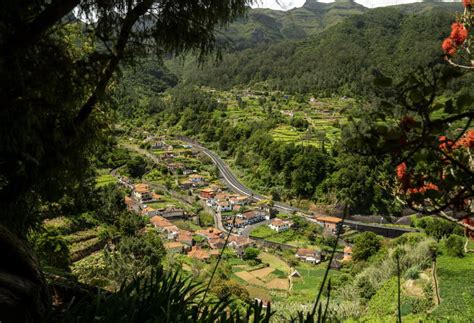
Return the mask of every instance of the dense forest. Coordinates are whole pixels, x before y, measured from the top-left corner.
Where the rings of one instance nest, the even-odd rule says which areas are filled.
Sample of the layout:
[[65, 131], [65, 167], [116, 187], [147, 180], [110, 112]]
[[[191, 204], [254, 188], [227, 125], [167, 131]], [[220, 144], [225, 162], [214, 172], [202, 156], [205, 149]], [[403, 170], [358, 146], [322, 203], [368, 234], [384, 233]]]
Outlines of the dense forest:
[[228, 54], [218, 63], [210, 62], [202, 68], [185, 68], [182, 78], [184, 82], [200, 85], [207, 85], [218, 88], [257, 84], [263, 82], [271, 88], [296, 93], [312, 93], [325, 96], [337, 93], [344, 95], [360, 95], [368, 91], [367, 79], [375, 68], [386, 74], [399, 77], [419, 66], [427, 66], [441, 61], [440, 41], [445, 37], [445, 26], [451, 22], [453, 15], [445, 9], [453, 10], [459, 7], [439, 4], [426, 4], [425, 9], [431, 8], [416, 15], [409, 11], [395, 7], [375, 9], [363, 15], [352, 16], [335, 26], [302, 41], [287, 40], [268, 45], [259, 45], [253, 48]]

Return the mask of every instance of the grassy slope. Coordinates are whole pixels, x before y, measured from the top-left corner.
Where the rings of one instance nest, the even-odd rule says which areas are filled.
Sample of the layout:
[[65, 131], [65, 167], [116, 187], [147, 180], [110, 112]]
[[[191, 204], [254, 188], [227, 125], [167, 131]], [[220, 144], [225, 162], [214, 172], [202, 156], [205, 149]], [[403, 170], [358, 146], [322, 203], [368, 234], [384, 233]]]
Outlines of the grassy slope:
[[463, 258], [452, 257], [445, 255], [440, 256], [437, 261], [438, 269], [438, 275], [442, 302], [432, 313], [430, 317], [436, 320], [445, 320], [459, 322], [471, 322], [474, 317], [474, 254], [470, 253]]

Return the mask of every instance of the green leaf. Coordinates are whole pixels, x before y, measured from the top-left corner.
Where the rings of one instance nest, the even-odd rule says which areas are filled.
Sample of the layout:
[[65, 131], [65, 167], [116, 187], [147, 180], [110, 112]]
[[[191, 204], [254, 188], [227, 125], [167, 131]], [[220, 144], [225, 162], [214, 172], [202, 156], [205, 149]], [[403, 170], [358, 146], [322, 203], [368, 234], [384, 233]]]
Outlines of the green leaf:
[[461, 94], [457, 99], [456, 104], [459, 110], [460, 111], [461, 111], [466, 107], [472, 106], [474, 103], [474, 97], [468, 94]]

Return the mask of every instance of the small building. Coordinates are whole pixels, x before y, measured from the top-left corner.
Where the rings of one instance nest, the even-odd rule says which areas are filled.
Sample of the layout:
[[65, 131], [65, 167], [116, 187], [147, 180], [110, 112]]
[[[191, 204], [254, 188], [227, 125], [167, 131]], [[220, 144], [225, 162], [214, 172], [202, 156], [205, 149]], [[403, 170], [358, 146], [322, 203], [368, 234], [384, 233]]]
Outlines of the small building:
[[245, 205], [249, 202], [249, 198], [246, 196], [242, 195], [239, 195], [231, 197], [229, 199], [230, 204], [235, 205], [241, 205], [239, 206]]
[[163, 231], [165, 227], [172, 226], [172, 223], [169, 221], [160, 216], [154, 216], [150, 218], [150, 222], [157, 230], [161, 232]]
[[152, 201], [152, 193], [149, 187], [149, 185], [145, 184], [136, 184], [134, 185], [133, 186], [133, 190], [132, 195], [135, 199], [137, 201], [140, 203], [144, 203]]
[[219, 250], [212, 250], [210, 251], [202, 249], [201, 246], [196, 245], [192, 247], [192, 248], [187, 254], [189, 257], [207, 262], [212, 257], [210, 256], [215, 256], [219, 255]]
[[209, 227], [210, 228], [198, 230], [194, 233], [207, 239], [208, 240], [216, 238], [220, 238], [223, 237], [223, 232], [217, 228]]
[[226, 226], [229, 228], [241, 228], [246, 226], [248, 222], [242, 219], [236, 218], [235, 221], [231, 218], [226, 221]]
[[176, 237], [176, 241], [180, 242], [184, 245], [184, 249], [189, 249], [192, 247], [193, 243], [193, 236], [191, 232], [184, 230], [180, 230], [178, 236]]
[[265, 218], [265, 214], [262, 212], [258, 210], [250, 210], [236, 216], [246, 221], [246, 222], [247, 225], [252, 224], [263, 221]]
[[216, 193], [215, 192], [214, 190], [209, 188], [205, 188], [200, 191], [199, 196], [204, 199], [210, 199], [214, 197]]
[[189, 176], [189, 180], [193, 183], [201, 183], [205, 181], [205, 178], [202, 176], [198, 174], [193, 174]]
[[150, 147], [153, 150], [157, 150], [162, 149], [165, 145], [166, 144], [162, 141], [156, 141], [152, 143]]
[[184, 169], [183, 171], [183, 175], [187, 176], [192, 174], [196, 172], [196, 170], [188, 169]]
[[219, 212], [223, 212], [232, 211], [232, 206], [228, 201], [225, 201], [221, 202], [217, 202], [217, 211]]
[[159, 212], [160, 215], [165, 218], [173, 218], [184, 217], [185, 213], [186, 212], [182, 209], [173, 207], [168, 207], [164, 209], [160, 209]]
[[278, 219], [273, 219], [268, 226], [273, 230], [277, 232], [281, 232], [289, 230], [290, 226], [291, 228], [292, 222], [290, 221], [286, 221], [276, 218]]
[[332, 234], [336, 234], [342, 223], [342, 219], [336, 217], [326, 216], [316, 216], [315, 219], [324, 229], [324, 232]]
[[180, 242], [169, 242], [164, 244], [164, 247], [167, 252], [172, 254], [181, 253], [182, 253], [184, 249], [184, 245]]
[[208, 240], [209, 247], [212, 249], [219, 249], [223, 248], [225, 244], [225, 240], [221, 238], [212, 238]]
[[312, 249], [303, 248], [299, 248], [296, 253], [295, 256], [297, 258], [301, 261], [302, 261], [313, 264], [317, 264], [321, 262], [321, 255], [320, 251]]

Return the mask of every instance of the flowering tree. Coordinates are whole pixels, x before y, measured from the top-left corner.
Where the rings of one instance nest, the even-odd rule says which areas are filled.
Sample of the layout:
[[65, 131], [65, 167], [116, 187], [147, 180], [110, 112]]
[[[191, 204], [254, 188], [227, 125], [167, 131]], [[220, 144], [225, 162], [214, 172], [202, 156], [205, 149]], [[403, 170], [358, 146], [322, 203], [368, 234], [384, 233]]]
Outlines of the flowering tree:
[[416, 212], [427, 215], [436, 215], [458, 223], [469, 230], [474, 230], [473, 226], [459, 221], [474, 214], [472, 199], [474, 195], [474, 163], [473, 159], [474, 139], [474, 131], [470, 129], [474, 115], [474, 98], [465, 88], [452, 94], [451, 81], [464, 77], [459, 69], [444, 65], [418, 71], [410, 75], [393, 87], [391, 79], [381, 75], [375, 76], [375, 82], [378, 86], [379, 93], [370, 103], [359, 108], [352, 117], [352, 122], [343, 130], [346, 146], [360, 154], [383, 157], [388, 154], [394, 162], [396, 173], [394, 186], [392, 181], [380, 184], [394, 196], [400, 203]]
[[450, 36], [443, 41], [442, 48], [446, 55], [446, 60], [452, 65], [467, 69], [474, 69], [474, 58], [471, 51], [473, 37], [468, 34], [473, 24], [473, 19], [472, 8], [474, 5], [474, 0], [463, 0], [464, 8], [464, 13], [458, 16], [456, 22], [452, 24]]

